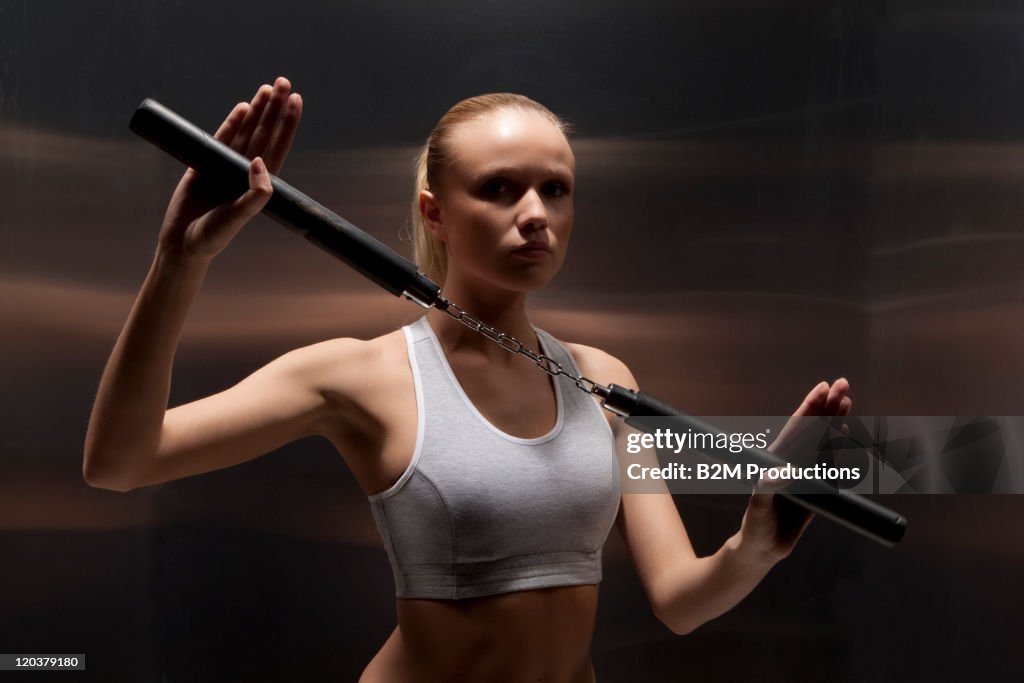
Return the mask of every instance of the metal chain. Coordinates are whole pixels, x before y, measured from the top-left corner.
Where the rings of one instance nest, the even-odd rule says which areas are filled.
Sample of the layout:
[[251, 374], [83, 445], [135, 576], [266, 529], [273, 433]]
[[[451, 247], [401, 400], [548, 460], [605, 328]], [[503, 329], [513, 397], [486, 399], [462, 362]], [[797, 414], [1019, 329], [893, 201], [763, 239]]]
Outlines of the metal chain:
[[443, 297], [439, 297], [433, 306], [460, 322], [469, 328], [480, 333], [512, 353], [522, 355], [528, 358], [549, 374], [553, 376], [563, 375], [568, 378], [580, 389], [590, 394], [595, 394], [599, 396], [605, 396], [610, 392], [608, 388], [583, 376], [578, 376], [562, 367], [559, 363], [543, 354], [539, 354], [526, 347], [522, 342], [486, 324]]

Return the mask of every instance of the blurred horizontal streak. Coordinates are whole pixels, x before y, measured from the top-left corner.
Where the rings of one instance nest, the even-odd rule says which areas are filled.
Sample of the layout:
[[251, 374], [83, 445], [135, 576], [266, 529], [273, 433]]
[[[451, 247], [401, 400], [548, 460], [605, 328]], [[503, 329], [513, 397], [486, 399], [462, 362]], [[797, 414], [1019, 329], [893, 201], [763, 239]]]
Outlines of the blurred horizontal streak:
[[15, 473], [6, 473], [0, 480], [0, 531], [17, 531], [55, 529], [70, 530], [104, 530], [145, 528], [151, 526], [154, 520], [152, 512], [151, 490], [146, 489], [128, 494], [123, 494], [90, 488], [80, 476], [76, 477], [70, 468], [55, 468], [47, 469], [22, 467]]
[[1024, 144], [1014, 143], [977, 143], [921, 141], [914, 143], [878, 143], [871, 145], [870, 170], [869, 181], [883, 183], [903, 180], [909, 177], [938, 178], [957, 180], [969, 178], [986, 178], [1002, 180], [1008, 178], [1024, 178]]
[[728, 139], [638, 139], [622, 137], [618, 138], [573, 138], [572, 143], [577, 162], [577, 174], [592, 174], [624, 184], [659, 178], [669, 184], [678, 179], [708, 178], [731, 179], [763, 176], [776, 177], [813, 172], [847, 172], [862, 169], [870, 146], [855, 142], [832, 142], [825, 146], [809, 149], [798, 143], [782, 140], [735, 141]]
[[897, 245], [887, 245], [872, 251], [872, 256], [887, 256], [898, 255], [919, 250], [929, 249], [955, 251], [966, 248], [977, 247], [986, 247], [996, 250], [1004, 250], [1010, 248], [1018, 250], [1024, 249], [1024, 233], [1017, 234], [978, 234], [938, 236], [919, 239]]
[[[778, 175], [812, 158], [830, 166], [853, 157], [835, 151], [875, 149], [874, 156], [880, 161], [919, 160], [923, 158], [953, 158], [970, 151], [970, 158], [982, 165], [993, 148], [1002, 149], [1005, 145], [943, 143], [866, 145], [858, 142], [835, 141], [823, 149], [806, 149], [802, 143], [784, 140], [674, 139], [624, 137], [597, 137], [581, 134], [570, 136], [578, 171], [583, 169], [636, 168], [658, 172], [664, 164], [672, 164], [687, 175], [709, 176], [750, 172]], [[57, 169], [61, 171], [123, 172], [131, 168], [131, 175], [139, 177], [139, 169], [163, 167], [162, 161], [171, 157], [139, 139], [109, 140], [7, 124], [0, 124], [0, 148], [5, 150], [0, 163], [31, 164], [36, 172]], [[399, 185], [403, 197], [412, 198], [414, 160], [420, 149], [417, 145], [380, 145], [372, 147], [300, 150], [293, 153], [281, 176], [290, 182], [321, 176], [388, 178], [404, 178], [408, 181]], [[163, 103], [187, 118], [190, 112], [170, 101]], [[652, 168], [648, 162], [661, 159], [665, 163]], [[1010, 152], [1003, 152], [998, 157], [1009, 161]], [[921, 147], [932, 148], [923, 157]], [[131, 112], [125, 112], [126, 129]], [[776, 162], [788, 162], [781, 169]], [[794, 148], [802, 153], [793, 155]]]
[[[601, 348], [626, 361], [644, 389], [699, 414], [773, 414], [789, 410], [813, 383], [845, 373], [853, 381], [863, 409], [877, 413], [960, 414], [1015, 414], [1008, 384], [999, 377], [1018, 378], [1024, 371], [1016, 351], [1024, 333], [1018, 289], [990, 299], [976, 292], [904, 293], [864, 307], [830, 298], [792, 297], [769, 293], [663, 293], [657, 297], [545, 296], [533, 309], [536, 323], [564, 340]], [[202, 359], [203, 365], [195, 370], [214, 382], [238, 381], [237, 372], [250, 371], [288, 349], [335, 337], [374, 338], [415, 319], [424, 312], [413, 304], [381, 293], [279, 293], [271, 285], [244, 293], [213, 291], [200, 295], [183, 334], [181, 363]], [[23, 374], [29, 379], [43, 368], [76, 367], [87, 361], [99, 370], [127, 316], [135, 294], [68, 283], [15, 278], [0, 281], [5, 300], [0, 313], [12, 378]], [[238, 366], [220, 378], [204, 364], [230, 360]]]
[[[408, 301], [380, 293], [279, 293], [271, 286], [265, 291], [201, 293], [189, 315], [185, 335], [203, 343], [231, 337], [376, 336], [425, 312]], [[534, 308], [539, 320], [555, 329], [571, 330], [582, 339], [570, 339], [586, 344], [586, 339], [635, 340], [638, 335], [651, 339], [679, 339], [710, 336], [717, 306], [746, 304], [752, 306], [821, 306], [836, 310], [858, 310], [845, 301], [823, 298], [773, 296], [761, 293], [685, 293], [618, 299], [621, 308], [616, 309], [614, 298], [575, 296], [572, 303], [542, 303]], [[0, 279], [6, 302], [0, 313], [0, 321], [7, 322], [15, 340], [26, 325], [85, 337], [109, 340], [121, 329], [133, 303], [135, 292], [89, 287], [77, 283], [19, 278]], [[703, 309], [702, 317], [694, 318]]]
[[[790, 297], [758, 293], [666, 293], [659, 297], [639, 297], [631, 310], [629, 298], [617, 299], [622, 308], [607, 307], [617, 300], [596, 296], [573, 297], [572, 305], [564, 304], [564, 297], [533, 307], [538, 323], [567, 340], [593, 345], [650, 342], [682, 344], [717, 339], [736, 329], [737, 323], [732, 314], [747, 308], [746, 319], [757, 310], [767, 317], [819, 308], [844, 316], [858, 312], [859, 307], [828, 298]], [[425, 312], [412, 303], [384, 294], [309, 293], [278, 293], [270, 286], [268, 292], [250, 288], [245, 294], [219, 291], [201, 294], [189, 314], [184, 336], [188, 341], [204, 344], [241, 340], [322, 339], [340, 336], [375, 337], [414, 319]], [[38, 343], [40, 331], [112, 343], [127, 318], [135, 293], [86, 287], [77, 284], [27, 279], [5, 279], [0, 284], [7, 297], [0, 319], [11, 331], [11, 342]], [[819, 320], [808, 315], [808, 322], [817, 325]]]
[[[126, 162], [131, 162], [133, 168], [155, 167], [157, 158], [145, 151], [146, 147], [131, 140], [102, 140], [84, 136], [14, 125], [0, 123], [0, 148], [5, 152], [0, 158], [0, 164], [31, 165], [35, 172], [44, 172], [52, 168], [64, 171], [86, 171], [90, 173], [121, 170]], [[126, 112], [125, 124], [126, 128], [131, 112]]]
[[[201, 294], [189, 315], [183, 337], [191, 342], [207, 344], [221, 341], [299, 339], [317, 340], [339, 336], [376, 336], [416, 312], [414, 304], [383, 294], [343, 294], [331, 293], [289, 294], [252, 292], [246, 295], [216, 292]], [[9, 350], [32, 347], [45, 342], [41, 334], [72, 336], [83, 342], [99, 341], [112, 346], [130, 311], [136, 293], [41, 280], [23, 279], [3, 279], [0, 283], [5, 299], [0, 316]], [[54, 335], [54, 343], [66, 344]]]
[[[274, 533], [300, 538], [333, 541], [374, 548], [381, 544], [365, 499], [346, 490], [333, 491], [306, 485], [298, 477], [262, 492], [259, 484], [244, 480], [245, 475], [237, 472], [220, 476], [217, 486], [173, 483], [148, 487], [125, 493], [90, 488], [80, 477], [69, 476], [69, 468], [21, 470], [0, 480], [0, 531], [115, 531], [149, 529], [165, 524], [209, 525]], [[249, 468], [250, 475], [259, 466]]]

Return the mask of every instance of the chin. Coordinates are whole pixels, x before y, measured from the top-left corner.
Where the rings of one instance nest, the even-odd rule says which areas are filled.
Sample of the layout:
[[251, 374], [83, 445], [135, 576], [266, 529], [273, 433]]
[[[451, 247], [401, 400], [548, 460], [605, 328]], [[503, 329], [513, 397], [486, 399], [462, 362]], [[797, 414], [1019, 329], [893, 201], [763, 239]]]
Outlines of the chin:
[[506, 264], [496, 264], [494, 269], [478, 270], [466, 274], [465, 283], [471, 287], [496, 288], [512, 292], [523, 293], [531, 293], [543, 289], [553, 280], [560, 270], [560, 263], [556, 264], [548, 262], [525, 267], [510, 267]]
[[551, 272], [546, 269], [538, 269], [531, 271], [521, 271], [503, 279], [502, 285], [512, 290], [527, 293], [532, 293], [543, 289], [557, 276], [557, 271]]

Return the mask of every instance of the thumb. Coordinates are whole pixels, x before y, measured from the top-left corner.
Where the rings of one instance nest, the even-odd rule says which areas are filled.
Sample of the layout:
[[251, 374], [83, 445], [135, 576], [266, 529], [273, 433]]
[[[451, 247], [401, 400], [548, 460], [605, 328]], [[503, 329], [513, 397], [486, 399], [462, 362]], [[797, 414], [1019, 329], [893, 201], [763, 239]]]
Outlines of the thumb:
[[791, 482], [788, 478], [774, 477], [767, 474], [762, 477], [754, 484], [754, 493], [759, 495], [772, 494], [787, 487]]
[[774, 508], [774, 503], [775, 493], [789, 484], [789, 480], [765, 476], [759, 479], [753, 487], [752, 495], [748, 503], [748, 507], [759, 514], [767, 514]]
[[754, 513], [759, 517], [768, 515], [773, 508], [774, 492], [759, 485], [755, 485], [751, 496], [748, 501], [748, 510]]
[[270, 175], [264, 162], [261, 157], [257, 156], [251, 162], [249, 168], [249, 189], [243, 195], [233, 202], [232, 212], [245, 222], [260, 212], [269, 200], [273, 193]]

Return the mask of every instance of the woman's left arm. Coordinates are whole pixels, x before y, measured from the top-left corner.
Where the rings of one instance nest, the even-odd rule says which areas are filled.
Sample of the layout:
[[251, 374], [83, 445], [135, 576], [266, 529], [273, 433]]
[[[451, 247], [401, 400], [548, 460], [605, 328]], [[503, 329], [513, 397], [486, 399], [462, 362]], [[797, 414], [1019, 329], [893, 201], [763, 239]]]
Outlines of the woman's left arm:
[[[731, 609], [753, 590], [775, 564], [791, 552], [813, 515], [795, 506], [775, 506], [773, 490], [786, 483], [759, 482], [751, 496], [740, 527], [713, 555], [697, 558], [675, 505], [667, 489], [662, 493], [623, 493], [617, 525], [629, 550], [654, 614], [674, 633], [685, 634]], [[844, 378], [830, 384], [823, 382], [812, 389], [794, 416], [845, 415], [850, 411], [849, 385]], [[612, 383], [635, 389], [638, 385], [627, 367], [612, 356], [588, 347], [577, 347], [582, 372], [605, 384]], [[620, 456], [625, 452], [625, 440], [632, 428], [616, 418], [613, 425]], [[786, 429], [770, 450], [786, 447], [787, 433]], [[645, 455], [657, 466], [655, 455], [651, 452]], [[630, 462], [637, 462], [637, 456], [630, 455]], [[786, 515], [780, 519], [780, 508]]]

